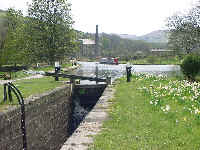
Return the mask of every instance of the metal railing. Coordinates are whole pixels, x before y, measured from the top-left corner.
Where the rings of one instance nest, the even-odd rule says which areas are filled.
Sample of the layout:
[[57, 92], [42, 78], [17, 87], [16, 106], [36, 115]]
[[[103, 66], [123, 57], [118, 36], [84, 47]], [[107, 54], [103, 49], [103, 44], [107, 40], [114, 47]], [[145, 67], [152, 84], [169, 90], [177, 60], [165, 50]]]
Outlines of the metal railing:
[[18, 88], [17, 89], [15, 85], [14, 87], [14, 84], [10, 82], [6, 83], [4, 85], [4, 96], [3, 101], [5, 102], [9, 99], [10, 102], [14, 101], [13, 100], [12, 94], [13, 92], [16, 97], [20, 106], [21, 106], [21, 128], [23, 139], [23, 150], [27, 150], [27, 144], [26, 133], [25, 118], [25, 106], [23, 97], [21, 93]]

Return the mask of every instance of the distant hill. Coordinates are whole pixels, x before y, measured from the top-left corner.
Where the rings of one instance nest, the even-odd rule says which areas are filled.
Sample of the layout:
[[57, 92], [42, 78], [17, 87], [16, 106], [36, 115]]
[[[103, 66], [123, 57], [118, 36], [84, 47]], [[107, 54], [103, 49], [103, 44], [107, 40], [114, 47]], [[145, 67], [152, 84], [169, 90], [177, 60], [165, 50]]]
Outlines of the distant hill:
[[124, 39], [136, 39], [138, 37], [135, 35], [124, 34], [120, 34], [120, 37]]
[[168, 41], [167, 34], [168, 34], [167, 30], [157, 30], [155, 31], [154, 31], [150, 33], [139, 37], [140, 40], [143, 40], [148, 42], [159, 43], [167, 43]]
[[0, 9], [0, 16], [5, 16], [6, 15], [6, 11]]
[[140, 36], [125, 34], [120, 34], [118, 35], [122, 38], [134, 40], [141, 40], [151, 43], [166, 43], [168, 42], [168, 38], [167, 37], [168, 31], [166, 30], [157, 30], [155, 31], [154, 31], [145, 35]]

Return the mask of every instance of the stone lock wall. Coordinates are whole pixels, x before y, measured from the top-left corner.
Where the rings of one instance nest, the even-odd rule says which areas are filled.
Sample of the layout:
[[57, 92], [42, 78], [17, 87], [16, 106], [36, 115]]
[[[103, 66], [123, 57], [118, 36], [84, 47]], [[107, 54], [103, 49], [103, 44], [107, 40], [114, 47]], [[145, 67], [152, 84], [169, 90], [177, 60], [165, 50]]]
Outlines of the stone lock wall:
[[[26, 118], [27, 145], [28, 150], [58, 150], [66, 140], [68, 135], [68, 126], [69, 118], [72, 113], [70, 87], [61, 87], [37, 97], [33, 97], [25, 100]], [[21, 118], [20, 107], [10, 107], [6, 112], [0, 112], [0, 150], [22, 150], [22, 135], [20, 126], [21, 122], [20, 123]]]

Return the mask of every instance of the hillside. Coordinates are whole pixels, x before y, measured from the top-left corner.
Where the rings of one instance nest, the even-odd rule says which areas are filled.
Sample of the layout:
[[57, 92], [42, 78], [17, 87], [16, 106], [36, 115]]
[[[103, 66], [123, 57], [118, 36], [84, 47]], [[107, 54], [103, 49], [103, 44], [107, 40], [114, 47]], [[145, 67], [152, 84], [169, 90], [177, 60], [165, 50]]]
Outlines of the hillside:
[[135, 35], [124, 34], [120, 34], [120, 37], [124, 39], [134, 39], [132, 40], [137, 39], [137, 36]]
[[5, 16], [6, 15], [6, 11], [0, 9], [0, 18]]
[[167, 33], [169, 33], [165, 30], [157, 30], [155, 31], [154, 31], [145, 35], [141, 36], [132, 35], [126, 34], [120, 34], [119, 36], [122, 38], [134, 40], [141, 40], [151, 43], [166, 43], [168, 42]]
[[168, 42], [167, 33], [169, 33], [165, 30], [157, 30], [155, 31], [154, 31], [150, 33], [139, 37], [139, 40], [143, 40], [148, 42], [159, 43], [167, 43]]

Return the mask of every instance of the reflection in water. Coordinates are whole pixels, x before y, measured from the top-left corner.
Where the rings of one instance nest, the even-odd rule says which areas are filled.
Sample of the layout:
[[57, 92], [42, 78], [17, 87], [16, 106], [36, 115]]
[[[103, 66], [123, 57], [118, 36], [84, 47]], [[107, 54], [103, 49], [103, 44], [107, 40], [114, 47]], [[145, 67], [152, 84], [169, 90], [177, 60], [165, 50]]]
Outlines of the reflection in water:
[[[100, 78], [104, 78], [108, 77], [108, 76], [112, 78], [112, 81], [116, 79], [116, 78], [123, 77], [121, 76], [125, 75], [125, 66], [127, 66], [123, 64], [117, 65], [109, 65], [101, 64], [93, 62], [80, 62], [78, 63], [82, 66], [77, 70], [76, 70], [75, 74], [79, 75], [95, 77], [96, 76], [95, 71], [96, 73], [96, 66], [98, 66], [98, 77]], [[95, 82], [82, 81], [82, 84], [88, 84], [95, 83]]]
[[[86, 76], [94, 76], [95, 78], [95, 74], [96, 66], [98, 66], [98, 77], [101, 78], [105, 78], [109, 75], [112, 79], [112, 81], [116, 79], [117, 78], [121, 77], [126, 74], [126, 64], [112, 65], [100, 64], [97, 62], [80, 62], [78, 63], [82, 66], [74, 73], [76, 74]], [[181, 75], [180, 66], [176, 65], [132, 65], [132, 72], [142, 73], [146, 73], [157, 74], [155, 75], [161, 74], [171, 76], [177, 76]], [[82, 84], [88, 84], [95, 83], [95, 82], [82, 81]]]

